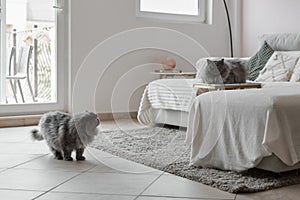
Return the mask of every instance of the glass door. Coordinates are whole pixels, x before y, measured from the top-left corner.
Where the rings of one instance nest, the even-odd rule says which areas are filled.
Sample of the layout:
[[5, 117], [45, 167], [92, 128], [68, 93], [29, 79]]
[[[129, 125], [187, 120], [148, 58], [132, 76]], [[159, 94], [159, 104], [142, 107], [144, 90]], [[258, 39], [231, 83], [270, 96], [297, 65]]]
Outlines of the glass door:
[[65, 0], [1, 0], [1, 12], [0, 16], [1, 24], [1, 38], [0, 95], [0, 115], [25, 114], [32, 114], [52, 110], [63, 110], [64, 107], [66, 79], [65, 81], [66, 68], [67, 58], [67, 33], [67, 12], [68, 2]]

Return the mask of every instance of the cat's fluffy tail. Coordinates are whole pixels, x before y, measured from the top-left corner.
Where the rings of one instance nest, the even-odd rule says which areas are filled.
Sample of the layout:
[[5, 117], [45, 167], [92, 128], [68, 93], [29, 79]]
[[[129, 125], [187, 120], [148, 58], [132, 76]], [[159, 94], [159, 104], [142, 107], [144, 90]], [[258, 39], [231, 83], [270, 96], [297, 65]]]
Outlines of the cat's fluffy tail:
[[42, 134], [40, 134], [40, 132], [36, 129], [35, 129], [31, 131], [31, 135], [33, 139], [40, 141], [44, 139]]

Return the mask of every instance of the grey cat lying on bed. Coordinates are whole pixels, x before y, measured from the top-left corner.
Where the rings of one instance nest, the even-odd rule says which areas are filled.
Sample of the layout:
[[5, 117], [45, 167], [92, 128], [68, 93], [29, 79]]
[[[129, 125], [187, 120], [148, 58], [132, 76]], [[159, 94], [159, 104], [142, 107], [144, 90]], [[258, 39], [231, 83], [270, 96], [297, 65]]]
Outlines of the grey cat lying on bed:
[[73, 117], [66, 113], [56, 111], [44, 114], [40, 120], [39, 124], [40, 132], [36, 129], [31, 131], [33, 139], [40, 140], [45, 139], [50, 149], [54, 155], [56, 159], [61, 160], [63, 159], [68, 161], [72, 161], [73, 159], [71, 156], [73, 150], [77, 151], [76, 152], [76, 160], [85, 160], [85, 157], [83, 155], [84, 149], [86, 145], [92, 142], [94, 138], [97, 134], [97, 127], [100, 122], [96, 114], [92, 112], [85, 112], [77, 114]]
[[245, 83], [246, 81], [246, 66], [236, 61], [226, 61], [223, 59], [214, 61], [207, 59], [207, 66], [200, 69], [200, 77], [205, 83], [212, 84], [226, 84], [241, 83]]

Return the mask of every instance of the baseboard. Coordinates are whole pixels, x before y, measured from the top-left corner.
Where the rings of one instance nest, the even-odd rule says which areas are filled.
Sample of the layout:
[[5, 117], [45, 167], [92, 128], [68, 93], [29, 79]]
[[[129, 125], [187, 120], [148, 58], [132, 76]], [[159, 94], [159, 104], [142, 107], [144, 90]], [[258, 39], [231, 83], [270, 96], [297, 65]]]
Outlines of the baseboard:
[[[0, 128], [11, 127], [29, 126], [33, 126], [37, 125], [42, 115], [26, 115], [22, 116], [16, 116], [4, 117], [0, 117]], [[98, 113], [98, 118], [99, 116], [100, 121], [108, 121], [124, 119], [136, 119], [137, 117], [137, 112], [128, 112], [130, 113], [125, 112], [123, 113]]]
[[0, 117], [0, 128], [9, 127], [29, 126], [32, 126], [37, 125], [42, 115], [28, 115], [24, 116], [16, 116], [4, 117]]
[[137, 112], [122, 112], [118, 113], [98, 113], [98, 118], [99, 116], [100, 121], [109, 121], [113, 120], [128, 119], [137, 119]]

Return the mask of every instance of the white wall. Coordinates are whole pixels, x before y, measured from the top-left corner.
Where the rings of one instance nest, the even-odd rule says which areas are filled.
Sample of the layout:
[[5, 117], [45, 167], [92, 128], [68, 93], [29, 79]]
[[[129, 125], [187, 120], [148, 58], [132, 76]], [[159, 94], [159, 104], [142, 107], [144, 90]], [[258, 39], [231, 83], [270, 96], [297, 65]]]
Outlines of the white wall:
[[299, 24], [300, 14], [299, 10], [300, 6], [300, 0], [243, 0], [243, 8], [242, 25], [243, 23], [242, 32], [242, 46], [243, 56], [252, 56], [256, 52], [259, 47], [258, 40], [258, 36], [262, 34], [277, 33], [286, 33], [291, 32], [300, 33], [300, 28]]
[[[71, 0], [71, 85], [73, 92], [71, 99], [72, 103], [70, 110], [79, 109], [92, 109], [100, 113], [120, 112], [137, 111], [142, 92], [146, 83], [159, 77], [149, 73], [158, 68], [157, 64], [148, 64], [151, 63], [160, 63], [164, 57], [169, 56], [175, 57], [179, 68], [185, 71], [190, 71], [194, 70], [192, 65], [196, 62], [195, 55], [200, 58], [205, 54], [202, 52], [194, 52], [197, 48], [183, 44], [184, 39], [176, 39], [172, 35], [170, 38], [158, 35], [153, 35], [153, 40], [166, 46], [167, 45], [179, 52], [184, 52], [185, 56], [191, 55], [192, 64], [182, 57], [182, 55], [174, 55], [174, 53], [158, 49], [146, 49], [128, 52], [112, 62], [107, 69], [100, 65], [107, 53], [119, 50], [128, 42], [125, 37], [124, 40], [107, 47], [107, 52], [99, 50], [99, 44], [114, 35], [124, 31], [136, 28], [149, 27], [160, 27], [175, 30], [183, 33], [194, 39], [204, 47], [211, 56], [229, 56], [229, 44], [226, 18], [222, 1], [213, 1], [213, 25], [199, 24], [168, 23], [157, 21], [153, 21], [142, 19], [137, 19], [135, 15], [135, 0]], [[93, 101], [87, 100], [91, 98], [88, 91], [91, 86], [94, 91]], [[85, 72], [79, 69], [83, 68], [90, 68]], [[89, 81], [92, 79], [100, 79], [95, 81]]]

